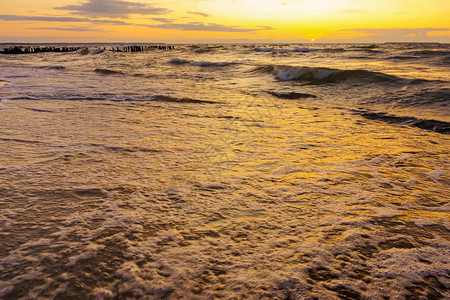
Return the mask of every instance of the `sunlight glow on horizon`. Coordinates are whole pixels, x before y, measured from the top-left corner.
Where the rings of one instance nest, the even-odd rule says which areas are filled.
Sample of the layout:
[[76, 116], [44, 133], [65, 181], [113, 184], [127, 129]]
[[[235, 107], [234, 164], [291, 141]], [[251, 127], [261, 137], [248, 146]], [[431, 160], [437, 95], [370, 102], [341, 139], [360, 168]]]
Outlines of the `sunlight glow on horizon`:
[[181, 41], [252, 41], [347, 42], [422, 41], [450, 42], [449, 1], [431, 0], [425, 2], [417, 0], [380, 0], [375, 3], [370, 3], [354, 0], [194, 0], [190, 1], [172, 0], [163, 1], [129, 0], [43, 0], [38, 3], [30, 0], [17, 1], [3, 0], [2, 9], [0, 13], [0, 42], [17, 41], [71, 41], [75, 42], [116, 41]]

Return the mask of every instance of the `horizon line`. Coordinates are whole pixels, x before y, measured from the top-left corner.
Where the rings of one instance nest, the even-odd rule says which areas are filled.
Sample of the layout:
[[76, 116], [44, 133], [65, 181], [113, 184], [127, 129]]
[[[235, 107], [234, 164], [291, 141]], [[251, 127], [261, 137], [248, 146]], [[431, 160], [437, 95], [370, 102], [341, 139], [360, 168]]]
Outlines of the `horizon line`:
[[11, 41], [5, 41], [7, 42], [0, 41], [0, 45], [21, 44], [84, 44], [88, 45], [101, 44], [181, 44], [215, 44], [219, 43], [236, 44], [246, 44], [244, 43], [253, 44], [450, 44], [450, 42], [434, 41], [386, 41], [382, 42], [356, 41], [334, 41], [336, 42], [328, 41], [308, 41], [302, 40], [295, 41], [291, 41], [263, 40], [228, 40], [230, 41], [224, 40], [221, 41], [215, 40], [208, 41], [207, 40], [203, 41], [175, 41], [171, 42], [165, 41], [156, 41], [152, 42], [144, 41], [135, 41], [131, 42], [127, 41], [118, 41], [104, 42], [100, 41], [96, 42], [66, 42], [62, 41], [46, 42], [35, 42], [31, 41], [27, 42]]

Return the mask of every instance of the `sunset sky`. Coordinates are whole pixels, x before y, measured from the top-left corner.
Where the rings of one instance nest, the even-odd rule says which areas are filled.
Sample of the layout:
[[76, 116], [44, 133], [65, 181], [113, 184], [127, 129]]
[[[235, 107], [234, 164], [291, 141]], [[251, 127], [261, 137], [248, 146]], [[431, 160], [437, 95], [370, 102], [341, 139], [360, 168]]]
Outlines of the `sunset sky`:
[[434, 0], [380, 0], [374, 1], [354, 0], [164, 0], [26, 0], [0, 0], [0, 42], [219, 42], [261, 41], [288, 42], [363, 42], [420, 41], [450, 42], [450, 1]]

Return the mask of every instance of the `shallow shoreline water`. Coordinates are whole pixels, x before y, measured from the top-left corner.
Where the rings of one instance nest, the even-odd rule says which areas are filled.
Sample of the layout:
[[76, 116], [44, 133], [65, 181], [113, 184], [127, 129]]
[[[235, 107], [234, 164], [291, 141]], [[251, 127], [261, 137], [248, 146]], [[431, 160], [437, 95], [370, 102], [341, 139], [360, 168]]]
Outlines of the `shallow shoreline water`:
[[[128, 74], [124, 69], [89, 65], [89, 71], [73, 71], [69, 65], [58, 69], [33, 69], [34, 73], [22, 81], [20, 70], [0, 74], [9, 84], [1, 87], [0, 126], [0, 240], [0, 298], [56, 298], [207, 299], [217, 297], [228, 299], [394, 299], [417, 298], [445, 299], [449, 297], [450, 246], [448, 149], [450, 145], [448, 134], [416, 127], [407, 122], [391, 122], [378, 118], [384, 113], [448, 122], [447, 99], [435, 95], [445, 95], [446, 83], [403, 83], [398, 92], [398, 83], [372, 82], [349, 86], [348, 81], [305, 85], [297, 81], [277, 81], [272, 74], [254, 74], [255, 66], [241, 67], [251, 71], [236, 79], [234, 65], [199, 66], [188, 63], [174, 66], [166, 59], [163, 66], [179, 70], [177, 79], [168, 73], [145, 79], [93, 72], [96, 68], [113, 70]], [[292, 55], [303, 55], [310, 52], [284, 52], [252, 50], [251, 55]], [[399, 102], [414, 99], [408, 105], [388, 107], [385, 101], [395, 97]], [[375, 95], [382, 95], [377, 103], [362, 105]], [[433, 103], [423, 104], [424, 99], [436, 99]], [[201, 61], [196, 55], [185, 60]], [[145, 52], [140, 59], [152, 60]], [[210, 57], [204, 61], [221, 62]], [[108, 62], [108, 58], [90, 57]], [[74, 78], [70, 87], [68, 75]], [[64, 55], [50, 58], [62, 60]]]

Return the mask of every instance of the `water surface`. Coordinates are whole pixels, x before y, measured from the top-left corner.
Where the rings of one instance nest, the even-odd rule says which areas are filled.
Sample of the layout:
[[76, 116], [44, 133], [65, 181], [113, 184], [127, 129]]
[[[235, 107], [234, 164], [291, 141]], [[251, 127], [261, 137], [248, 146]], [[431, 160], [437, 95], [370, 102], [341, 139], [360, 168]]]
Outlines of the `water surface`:
[[175, 45], [175, 50], [154, 50], [132, 53], [99, 50], [113, 45], [88, 45], [88, 51], [12, 55], [0, 54], [0, 241], [0, 298], [11, 299], [61, 298], [176, 299], [246, 298], [261, 299], [442, 299], [450, 297], [449, 172], [449, 46], [444, 44], [226, 45]]

